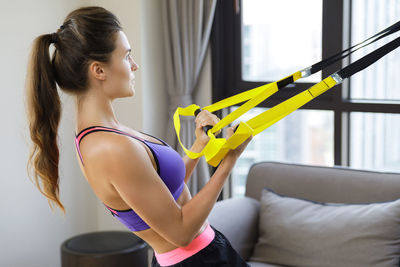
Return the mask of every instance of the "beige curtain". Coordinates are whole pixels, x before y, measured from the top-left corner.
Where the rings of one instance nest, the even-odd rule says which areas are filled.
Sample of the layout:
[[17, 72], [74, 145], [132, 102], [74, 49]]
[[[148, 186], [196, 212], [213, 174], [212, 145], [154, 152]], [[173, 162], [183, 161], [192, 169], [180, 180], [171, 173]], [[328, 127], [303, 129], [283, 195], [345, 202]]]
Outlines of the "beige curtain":
[[[205, 55], [208, 46], [210, 33], [216, 5], [216, 0], [162, 0], [162, 10], [164, 31], [164, 46], [166, 81], [165, 88], [168, 93], [169, 101], [168, 120], [166, 126], [166, 139], [169, 144], [183, 156], [184, 153], [177, 139], [173, 123], [173, 114], [178, 106], [185, 107], [193, 103], [193, 98]], [[209, 167], [202, 156], [188, 183], [188, 187], [193, 196], [207, 183], [210, 177]], [[180, 135], [183, 144], [189, 149], [195, 140], [195, 124], [192, 118], [187, 118], [182, 117], [181, 124], [181, 131]]]

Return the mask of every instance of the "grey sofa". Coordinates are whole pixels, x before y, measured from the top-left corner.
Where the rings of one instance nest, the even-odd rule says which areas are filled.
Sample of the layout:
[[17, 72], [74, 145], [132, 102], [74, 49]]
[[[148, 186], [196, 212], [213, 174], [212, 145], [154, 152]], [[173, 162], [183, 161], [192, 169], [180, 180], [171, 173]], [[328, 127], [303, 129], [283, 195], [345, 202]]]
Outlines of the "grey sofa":
[[281, 266], [262, 262], [253, 262], [249, 260], [252, 254], [259, 235], [258, 230], [261, 190], [266, 187], [271, 189], [278, 194], [312, 201], [329, 203], [370, 203], [391, 201], [400, 198], [400, 174], [358, 170], [338, 166], [332, 167], [324, 167], [274, 162], [261, 162], [253, 165], [250, 169], [247, 177], [245, 197], [234, 198], [217, 202], [214, 207], [209, 217], [210, 223], [227, 237], [236, 250], [252, 267]]

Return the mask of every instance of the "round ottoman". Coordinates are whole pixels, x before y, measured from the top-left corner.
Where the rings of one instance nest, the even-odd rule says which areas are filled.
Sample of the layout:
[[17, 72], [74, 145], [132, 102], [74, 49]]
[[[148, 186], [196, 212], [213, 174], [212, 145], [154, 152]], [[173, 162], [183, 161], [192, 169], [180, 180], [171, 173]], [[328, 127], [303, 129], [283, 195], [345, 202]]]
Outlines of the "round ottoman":
[[132, 233], [127, 231], [102, 231], [83, 234], [71, 238], [63, 242], [61, 246], [61, 259], [62, 267], [132, 267], [144, 267], [148, 266], [148, 245], [141, 239], [136, 236]]

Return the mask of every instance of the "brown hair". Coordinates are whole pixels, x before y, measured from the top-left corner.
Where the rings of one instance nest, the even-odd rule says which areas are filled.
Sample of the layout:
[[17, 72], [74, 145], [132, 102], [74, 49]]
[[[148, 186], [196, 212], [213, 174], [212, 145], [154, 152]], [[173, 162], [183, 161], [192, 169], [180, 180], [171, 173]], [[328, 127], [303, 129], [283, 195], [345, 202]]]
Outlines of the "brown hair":
[[[31, 177], [30, 173], [32, 169], [36, 187], [47, 199], [50, 207], [53, 212], [53, 204], [57, 205], [65, 214], [65, 209], [59, 198], [59, 174], [58, 170], [59, 158], [59, 151], [57, 143], [57, 135], [61, 112], [61, 103], [56, 84], [68, 94], [77, 95], [84, 93], [88, 87], [88, 67], [92, 61], [108, 63], [115, 48], [116, 33], [122, 29], [117, 17], [103, 7], [90, 6], [77, 9], [68, 14], [59, 30], [54, 34], [46, 34], [38, 36], [33, 42], [28, 67], [26, 81], [26, 109], [32, 146], [27, 166], [28, 176]], [[54, 42], [54, 52], [50, 60], [49, 47]]]

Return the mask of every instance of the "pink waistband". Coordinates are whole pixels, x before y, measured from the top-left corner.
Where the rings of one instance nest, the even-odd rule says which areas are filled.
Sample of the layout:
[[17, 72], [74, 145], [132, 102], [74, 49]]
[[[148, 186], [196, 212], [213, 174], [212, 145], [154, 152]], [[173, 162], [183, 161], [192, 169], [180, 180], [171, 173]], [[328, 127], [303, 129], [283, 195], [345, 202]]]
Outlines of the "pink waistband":
[[154, 251], [157, 260], [160, 266], [169, 266], [178, 263], [195, 254], [204, 248], [211, 243], [214, 238], [215, 234], [214, 230], [210, 226], [210, 224], [208, 224], [205, 230], [198, 236], [194, 239], [192, 241], [188, 246], [184, 247], [179, 247], [171, 251], [165, 253], [159, 254]]

